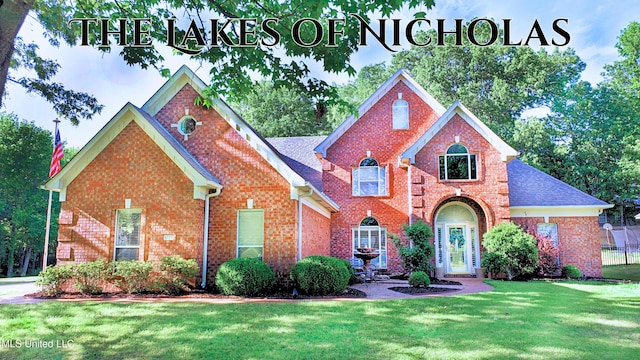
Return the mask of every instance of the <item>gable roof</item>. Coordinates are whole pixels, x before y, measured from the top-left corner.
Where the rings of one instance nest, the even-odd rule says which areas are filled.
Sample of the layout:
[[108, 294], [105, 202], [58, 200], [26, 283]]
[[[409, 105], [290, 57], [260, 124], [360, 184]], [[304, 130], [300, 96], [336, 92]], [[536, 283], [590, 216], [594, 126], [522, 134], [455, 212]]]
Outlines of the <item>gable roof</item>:
[[314, 151], [322, 155], [322, 157], [326, 157], [326, 153], [329, 147], [335, 143], [341, 136], [345, 134], [350, 127], [354, 125], [358, 118], [364, 114], [395, 86], [400, 80], [404, 83], [439, 115], [441, 115], [445, 112], [445, 108], [411, 77], [409, 73], [404, 69], [400, 69], [395, 73], [384, 83], [366, 100], [358, 107], [358, 117], [351, 115], [341, 124], [316, 147]]
[[313, 149], [321, 143], [327, 136], [303, 136], [301, 137], [289, 137], [267, 138], [267, 141], [273, 145], [283, 157], [284, 161], [297, 172], [313, 184], [318, 190], [323, 191], [322, 178], [322, 165], [318, 158], [314, 154]]
[[412, 164], [415, 163], [415, 156], [428, 142], [432, 140], [439, 131], [456, 115], [458, 115], [500, 152], [503, 161], [509, 161], [517, 156], [519, 153], [505, 142], [463, 105], [457, 100], [414, 144], [401, 155], [401, 159], [408, 159]]
[[[206, 97], [204, 91], [206, 84], [184, 64], [171, 78], [167, 80], [141, 108], [129, 103], [101, 129], [95, 137], [63, 168], [61, 177], [54, 177], [45, 184], [45, 188], [60, 191], [60, 198], [63, 202], [65, 198], [66, 186], [103, 150], [128, 123], [122, 124], [124, 115], [131, 113], [136, 121], [145, 131], [172, 159], [184, 171], [190, 171], [188, 175], [199, 174], [202, 178], [192, 178], [195, 184], [203, 184], [203, 179], [207, 179], [212, 187], [222, 189], [220, 182], [203, 167], [154, 117], [185, 85], [189, 84], [201, 97]], [[215, 97], [212, 101], [212, 108], [260, 154], [291, 186], [291, 199], [297, 199], [300, 193], [308, 193], [330, 211], [336, 211], [340, 208], [334, 201], [315, 187], [314, 181], [310, 181], [297, 172], [283, 159], [281, 154], [224, 101]], [[194, 189], [194, 197], [203, 199], [209, 189], [199, 188], [198, 195]], [[77, 156], [78, 160], [74, 161]]]
[[510, 208], [513, 216], [534, 216], [546, 213], [553, 209], [565, 209], [572, 213], [564, 216], [575, 215], [597, 215], [604, 209], [614, 206], [596, 198], [523, 162], [517, 158], [507, 164]]
[[135, 122], [183, 172], [194, 184], [194, 198], [203, 199], [210, 189], [215, 189], [219, 192], [222, 188], [221, 182], [196, 160], [157, 120], [147, 113], [130, 103], [127, 103], [73, 158], [58, 174], [45, 183], [44, 188], [60, 192], [60, 201], [66, 201], [66, 188], [117, 136], [131, 121]]

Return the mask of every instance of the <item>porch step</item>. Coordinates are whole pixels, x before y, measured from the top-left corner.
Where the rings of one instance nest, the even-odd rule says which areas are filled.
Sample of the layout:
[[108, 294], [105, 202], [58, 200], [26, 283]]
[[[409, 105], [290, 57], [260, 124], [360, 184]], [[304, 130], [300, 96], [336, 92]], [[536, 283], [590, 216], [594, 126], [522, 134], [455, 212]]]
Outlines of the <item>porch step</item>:
[[459, 274], [452, 273], [448, 274], [445, 274], [444, 277], [447, 278], [476, 278], [476, 275], [468, 274]]

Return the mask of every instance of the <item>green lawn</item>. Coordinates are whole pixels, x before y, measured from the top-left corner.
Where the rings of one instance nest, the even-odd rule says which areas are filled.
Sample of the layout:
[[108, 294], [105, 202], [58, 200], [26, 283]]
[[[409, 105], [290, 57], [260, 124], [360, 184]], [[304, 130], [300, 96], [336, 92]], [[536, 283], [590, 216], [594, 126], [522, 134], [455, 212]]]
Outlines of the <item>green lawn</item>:
[[[172, 303], [48, 302], [32, 305], [0, 305], [0, 358], [19, 359], [92, 359], [96, 358], [149, 359], [215, 358], [224, 359], [385, 359], [448, 358], [499, 359], [508, 358], [531, 359], [634, 359], [640, 354], [640, 284], [607, 284], [587, 282], [513, 282], [489, 281], [496, 289], [491, 292], [463, 296], [369, 301], [308, 301], [278, 303], [216, 304]], [[53, 341], [54, 349], [26, 348], [27, 341]], [[56, 347], [56, 342], [73, 340], [72, 348]], [[10, 348], [11, 342], [23, 341], [21, 347]]]
[[32, 282], [36, 281], [38, 277], [36, 276], [30, 276], [26, 277], [16, 277], [4, 278], [0, 278], [0, 285], [7, 284], [16, 284], [21, 283]]
[[640, 281], [640, 264], [633, 264], [631, 265], [626, 265], [604, 266], [603, 269], [603, 277], [608, 278], [619, 279], [623, 279], [635, 281]]

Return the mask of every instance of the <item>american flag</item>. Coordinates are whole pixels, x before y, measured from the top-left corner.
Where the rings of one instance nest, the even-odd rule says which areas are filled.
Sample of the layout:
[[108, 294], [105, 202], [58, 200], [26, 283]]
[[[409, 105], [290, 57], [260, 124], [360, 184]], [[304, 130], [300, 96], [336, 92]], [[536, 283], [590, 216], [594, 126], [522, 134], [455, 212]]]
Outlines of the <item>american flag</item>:
[[61, 141], [60, 134], [56, 123], [55, 138], [54, 146], [50, 168], [49, 176], [52, 177], [56, 175], [61, 170], [61, 166], [60, 162], [64, 155], [63, 146]]

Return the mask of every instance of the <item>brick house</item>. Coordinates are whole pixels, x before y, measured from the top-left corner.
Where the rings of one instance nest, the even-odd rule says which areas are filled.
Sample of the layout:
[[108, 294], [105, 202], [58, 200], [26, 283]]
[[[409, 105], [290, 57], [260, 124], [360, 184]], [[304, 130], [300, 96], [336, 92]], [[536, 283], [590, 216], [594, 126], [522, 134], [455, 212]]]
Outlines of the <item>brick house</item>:
[[61, 204], [57, 254], [58, 262], [131, 259], [156, 260], [165, 255], [176, 254], [199, 261], [201, 286], [211, 285], [219, 264], [239, 256], [260, 257], [283, 277], [297, 260], [314, 253], [350, 259], [357, 247], [375, 247], [381, 255], [372, 261], [380, 268], [391, 272], [400, 271], [400, 261], [386, 234], [402, 232], [402, 225], [421, 218], [434, 227], [438, 274], [474, 274], [481, 258], [481, 235], [496, 224], [509, 219], [548, 234], [559, 244], [561, 264], [576, 264], [586, 275], [601, 276], [601, 266], [597, 215], [610, 206], [517, 160], [517, 152], [504, 142], [459, 102], [446, 109], [401, 69], [359, 107], [359, 117], [350, 117], [329, 136], [264, 139], [222, 100], [214, 99], [211, 107], [195, 105], [206, 86], [189, 68], [183, 66], [140, 108], [128, 102], [58, 174], [47, 182], [44, 188], [59, 191]]

